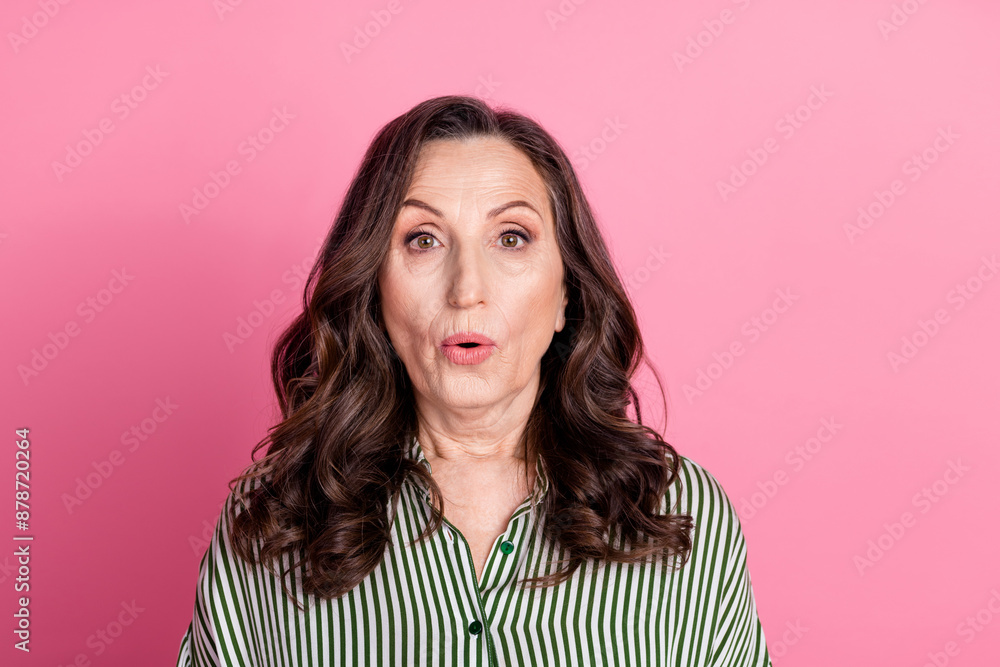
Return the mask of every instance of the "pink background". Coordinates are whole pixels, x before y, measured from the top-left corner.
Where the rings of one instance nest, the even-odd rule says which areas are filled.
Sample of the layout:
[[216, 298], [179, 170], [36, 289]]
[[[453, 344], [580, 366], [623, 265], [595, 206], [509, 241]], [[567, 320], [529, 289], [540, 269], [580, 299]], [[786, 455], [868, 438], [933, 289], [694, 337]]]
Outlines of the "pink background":
[[[726, 0], [681, 3], [376, 1], [351, 3], [187, 0], [165, 3], [13, 1], [3, 3], [0, 265], [2, 428], [31, 428], [31, 654], [13, 650], [14, 546], [0, 548], [2, 664], [70, 665], [81, 654], [94, 665], [172, 664], [192, 612], [198, 563], [230, 480], [276, 417], [266, 360], [277, 335], [300, 307], [302, 280], [366, 146], [381, 125], [429, 96], [473, 93], [532, 115], [556, 136], [573, 158], [639, 313], [649, 353], [668, 384], [668, 441], [717, 476], [742, 514], [756, 599], [775, 665], [989, 665], [1000, 652], [1000, 546], [996, 533], [999, 284], [992, 267], [998, 252], [1000, 8], [993, 2]], [[651, 422], [663, 424], [646, 374], [639, 379]], [[121, 617], [131, 622], [110, 645], [97, 638]], [[194, 206], [195, 189], [212, 197], [186, 221], [180, 205]], [[36, 352], [51, 357], [36, 375], [20, 376]], [[99, 477], [89, 496], [67, 507], [79, 484]], [[14, 448], [8, 439], [5, 478], [14, 478]], [[258, 325], [235, 344], [240, 317]], [[347, 58], [341, 46], [357, 39], [361, 47]], [[17, 534], [11, 512], [1, 533]], [[134, 425], [145, 439], [121, 439]], [[859, 206], [874, 216], [858, 226]]]

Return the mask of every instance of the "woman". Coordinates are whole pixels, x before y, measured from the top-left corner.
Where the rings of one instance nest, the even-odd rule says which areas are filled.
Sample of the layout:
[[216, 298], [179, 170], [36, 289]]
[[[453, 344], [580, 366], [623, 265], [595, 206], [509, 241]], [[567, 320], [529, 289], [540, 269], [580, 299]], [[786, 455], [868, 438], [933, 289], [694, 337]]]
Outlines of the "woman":
[[268, 452], [236, 479], [201, 565], [193, 620], [181, 643], [178, 665], [770, 665], [746, 566], [745, 544], [735, 510], [715, 479], [644, 425], [630, 380], [645, 355], [635, 316], [569, 161], [554, 139], [529, 118], [464, 97], [448, 96], [425, 101], [383, 127], [368, 149], [306, 285], [305, 311], [282, 336], [271, 359], [275, 387], [284, 419], [256, 446]]

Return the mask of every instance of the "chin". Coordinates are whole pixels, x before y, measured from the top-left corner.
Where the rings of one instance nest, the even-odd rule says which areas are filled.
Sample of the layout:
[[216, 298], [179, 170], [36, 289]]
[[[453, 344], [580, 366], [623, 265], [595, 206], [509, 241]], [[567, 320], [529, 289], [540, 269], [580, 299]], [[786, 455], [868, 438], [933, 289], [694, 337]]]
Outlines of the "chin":
[[449, 383], [435, 394], [435, 398], [443, 405], [458, 408], [467, 408], [487, 406], [497, 402], [502, 397], [497, 395], [495, 389], [483, 380], [476, 377], [472, 382], [453, 381]]

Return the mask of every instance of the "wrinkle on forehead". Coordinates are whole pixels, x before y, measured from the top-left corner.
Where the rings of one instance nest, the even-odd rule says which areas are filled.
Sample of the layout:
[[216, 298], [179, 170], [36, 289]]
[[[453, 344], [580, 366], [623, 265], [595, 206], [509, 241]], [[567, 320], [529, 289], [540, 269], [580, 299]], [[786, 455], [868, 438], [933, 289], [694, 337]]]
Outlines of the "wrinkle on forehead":
[[[553, 211], [546, 183], [528, 156], [515, 146], [505, 140], [493, 137], [477, 137], [464, 139], [436, 139], [425, 143], [421, 150], [406, 197], [421, 199], [430, 195], [441, 204], [450, 204], [454, 210], [445, 212], [460, 218], [469, 207], [478, 218], [484, 215], [483, 207], [511, 199], [525, 199], [531, 202], [542, 215], [547, 230], [554, 229]], [[488, 150], [497, 159], [488, 161], [489, 166], [485, 166], [480, 158], [482, 150]], [[449, 160], [435, 160], [446, 150], [449, 156]]]

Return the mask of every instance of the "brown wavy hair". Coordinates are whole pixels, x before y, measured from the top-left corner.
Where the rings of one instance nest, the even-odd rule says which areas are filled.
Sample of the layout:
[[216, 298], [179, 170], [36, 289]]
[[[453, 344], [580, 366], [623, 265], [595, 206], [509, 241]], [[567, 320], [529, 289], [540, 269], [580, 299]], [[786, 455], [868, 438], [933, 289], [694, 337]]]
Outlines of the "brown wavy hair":
[[[691, 551], [691, 517], [661, 510], [669, 486], [678, 482], [679, 455], [655, 430], [642, 424], [638, 395], [630, 382], [640, 363], [647, 362], [664, 396], [661, 379], [646, 357], [636, 317], [571, 164], [557, 142], [534, 120], [506, 108], [494, 109], [474, 97], [444, 96], [422, 102], [382, 128], [367, 149], [305, 285], [302, 312], [281, 335], [271, 356], [271, 369], [282, 418], [254, 448], [252, 458], [267, 445], [267, 453], [229, 483], [231, 490], [245, 486], [227, 509], [233, 550], [248, 563], [262, 562], [276, 575], [287, 554], [294, 558], [287, 567], [300, 571], [302, 591], [326, 599], [345, 595], [379, 565], [390, 537], [390, 513], [406, 475], [414, 475], [432, 492], [432, 519], [418, 540], [426, 540], [442, 526], [443, 502], [440, 489], [424, 467], [405, 455], [411, 438], [418, 430], [410, 380], [383, 327], [377, 277], [421, 147], [430, 140], [488, 137], [506, 140], [526, 154], [546, 183], [567, 285], [566, 327], [555, 335], [541, 362], [541, 380], [534, 407], [519, 443], [530, 461], [537, 455], [549, 480], [549, 492], [540, 508], [543, 530], [569, 553], [564, 570], [522, 581], [524, 585], [548, 587], [565, 581], [588, 559], [635, 564], [660, 555], [683, 565]], [[637, 420], [626, 414], [631, 403]], [[293, 596], [282, 575], [284, 592]]]

